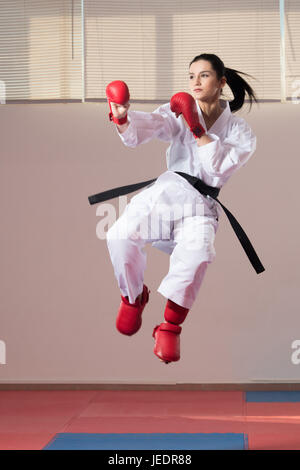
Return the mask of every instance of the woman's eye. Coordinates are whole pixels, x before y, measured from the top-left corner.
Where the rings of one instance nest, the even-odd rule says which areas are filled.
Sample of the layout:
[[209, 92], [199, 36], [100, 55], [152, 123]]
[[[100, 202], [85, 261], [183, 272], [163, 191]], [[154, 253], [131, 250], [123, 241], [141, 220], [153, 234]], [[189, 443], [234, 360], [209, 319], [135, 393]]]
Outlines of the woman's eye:
[[[202, 75], [200, 76], [202, 77], [208, 77], [208, 74], [204, 74]], [[194, 78], [192, 77], [194, 76], [190, 76], [190, 79]]]

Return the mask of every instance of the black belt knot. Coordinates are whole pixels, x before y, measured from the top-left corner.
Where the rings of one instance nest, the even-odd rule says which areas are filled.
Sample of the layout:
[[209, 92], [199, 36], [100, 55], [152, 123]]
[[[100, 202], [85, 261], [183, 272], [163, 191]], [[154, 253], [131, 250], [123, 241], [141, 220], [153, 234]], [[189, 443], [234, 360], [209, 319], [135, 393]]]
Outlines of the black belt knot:
[[208, 195], [214, 198], [215, 198], [219, 195], [220, 189], [221, 188], [213, 187], [208, 185], [202, 180], [196, 177], [183, 172], [176, 171], [174, 172], [178, 174], [185, 178], [191, 184], [201, 193], [205, 195]]

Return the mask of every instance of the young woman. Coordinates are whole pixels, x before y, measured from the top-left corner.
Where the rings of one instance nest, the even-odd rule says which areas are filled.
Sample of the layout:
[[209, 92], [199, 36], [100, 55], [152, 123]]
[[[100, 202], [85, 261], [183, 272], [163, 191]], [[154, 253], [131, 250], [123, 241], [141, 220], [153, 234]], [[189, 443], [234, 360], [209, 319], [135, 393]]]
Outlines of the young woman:
[[[146, 265], [146, 254], [142, 247], [149, 243], [170, 255], [169, 270], [157, 289], [167, 300], [164, 312], [164, 322], [154, 328], [153, 335], [155, 341], [154, 352], [159, 359], [166, 363], [180, 360], [180, 335], [183, 323], [197, 296], [208, 266], [215, 259], [214, 241], [220, 214], [218, 204], [213, 197], [203, 195], [184, 176], [192, 175], [212, 189], [219, 190], [233, 174], [247, 162], [256, 149], [256, 138], [247, 122], [233, 113], [243, 107], [246, 92], [251, 104], [257, 98], [248, 83], [240, 76], [241, 72], [225, 67], [221, 59], [213, 54], [202, 54], [195, 57], [189, 65], [188, 77], [191, 96], [183, 93], [175, 94], [169, 103], [161, 105], [151, 113], [129, 110], [129, 102], [109, 100], [111, 112], [110, 119], [115, 122], [118, 134], [126, 146], [135, 147], [156, 138], [170, 143], [167, 152], [167, 170], [151, 184], [133, 197], [123, 213], [107, 232], [107, 245], [121, 294], [121, 302], [116, 321], [117, 329], [123, 334], [132, 335], [140, 329], [142, 321], [141, 316], [149, 297], [150, 291], [144, 283], [144, 272]], [[169, 228], [169, 236], [163, 238], [157, 231], [149, 230], [140, 231], [141, 225], [149, 229], [161, 217], [163, 221], [163, 229]], [[222, 90], [226, 83], [231, 89], [234, 97], [232, 101], [222, 99]], [[189, 214], [179, 214], [170, 210], [175, 206], [191, 208]], [[170, 217], [163, 217], [166, 211]]]

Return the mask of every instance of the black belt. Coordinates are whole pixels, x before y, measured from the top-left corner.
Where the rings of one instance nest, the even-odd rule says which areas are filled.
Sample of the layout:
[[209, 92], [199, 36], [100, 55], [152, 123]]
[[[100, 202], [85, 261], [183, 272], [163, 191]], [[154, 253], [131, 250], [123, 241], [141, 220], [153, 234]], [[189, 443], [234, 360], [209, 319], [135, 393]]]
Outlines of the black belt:
[[[222, 207], [229, 220], [230, 223], [242, 246], [257, 274], [261, 273], [265, 270], [250, 241], [246, 234], [238, 222], [232, 214], [217, 198], [220, 191], [220, 188], [210, 186], [200, 179], [194, 176], [181, 172], [175, 172], [183, 177], [202, 194], [206, 196], [208, 195], [219, 203]], [[130, 193], [149, 185], [158, 178], [155, 178], [150, 180], [138, 183], [115, 188], [87, 197], [91, 205], [105, 201], [109, 199]]]

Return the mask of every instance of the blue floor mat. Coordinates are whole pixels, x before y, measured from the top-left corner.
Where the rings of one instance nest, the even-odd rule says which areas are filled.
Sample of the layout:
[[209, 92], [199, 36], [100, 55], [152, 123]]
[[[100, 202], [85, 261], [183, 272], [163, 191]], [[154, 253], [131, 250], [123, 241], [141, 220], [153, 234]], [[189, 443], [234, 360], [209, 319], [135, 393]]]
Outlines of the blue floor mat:
[[195, 450], [243, 450], [248, 448], [248, 441], [247, 436], [243, 433], [110, 433], [106, 434], [102, 433], [58, 433], [47, 445], [43, 450], [140, 450]]
[[300, 391], [263, 391], [259, 392], [246, 392], [246, 401], [249, 402], [300, 402]]

